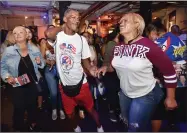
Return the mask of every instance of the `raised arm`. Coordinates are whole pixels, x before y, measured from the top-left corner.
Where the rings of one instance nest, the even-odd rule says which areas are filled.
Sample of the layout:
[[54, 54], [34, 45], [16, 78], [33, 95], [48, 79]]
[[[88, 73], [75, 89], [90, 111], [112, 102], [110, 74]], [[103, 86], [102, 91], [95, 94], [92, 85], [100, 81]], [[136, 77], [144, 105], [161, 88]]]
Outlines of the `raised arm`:
[[56, 39], [56, 36], [59, 32], [63, 30], [63, 28], [61, 27], [53, 27], [55, 28], [50, 28], [48, 29], [44, 32], [47, 39], [51, 40], [53, 43]]

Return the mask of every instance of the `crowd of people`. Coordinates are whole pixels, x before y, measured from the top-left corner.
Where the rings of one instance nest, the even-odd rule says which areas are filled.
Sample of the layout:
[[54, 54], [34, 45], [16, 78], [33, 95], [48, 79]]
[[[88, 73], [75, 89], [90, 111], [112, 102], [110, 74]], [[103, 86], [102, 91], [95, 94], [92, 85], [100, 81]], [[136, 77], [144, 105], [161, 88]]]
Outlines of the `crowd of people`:
[[[60, 27], [49, 25], [45, 32], [45, 37], [38, 40], [33, 32], [30, 28], [22, 26], [16, 26], [13, 30], [8, 32], [5, 42], [1, 45], [1, 78], [12, 91], [11, 96], [14, 109], [13, 118], [13, 128], [17, 131], [24, 131], [24, 116], [26, 111], [28, 113], [29, 131], [36, 131], [37, 123], [36, 119], [37, 115], [37, 111], [43, 109], [43, 103], [48, 97], [43, 96], [48, 88], [51, 106], [51, 116], [52, 120], [57, 120], [59, 110], [60, 119], [69, 119], [75, 132], [81, 132], [81, 128], [75, 117], [76, 115], [75, 107], [79, 106], [79, 112], [83, 112], [84, 109], [91, 115], [97, 126], [97, 132], [104, 132], [104, 128], [100, 121], [100, 117], [95, 106], [99, 89], [106, 89], [103, 98], [107, 100], [109, 117], [112, 122], [116, 122], [120, 119], [129, 132], [144, 131], [149, 131], [148, 125], [152, 123], [152, 131], [160, 131], [162, 120], [168, 119], [173, 124], [175, 124], [174, 112], [167, 118], [162, 114], [176, 110], [181, 103], [182, 94], [186, 91], [187, 83], [186, 79], [187, 75], [186, 70], [187, 50], [185, 41], [180, 39], [181, 31], [177, 25], [171, 26], [171, 32], [167, 32], [163, 24], [159, 21], [155, 21], [146, 26], [144, 20], [139, 14], [133, 13], [126, 13], [120, 20], [113, 32], [108, 35], [104, 39], [94, 34], [93, 35], [86, 31], [79, 33], [78, 28], [80, 24], [80, 15], [78, 11], [69, 8], [64, 14], [63, 20], [64, 24]], [[183, 93], [176, 94], [178, 90]]]

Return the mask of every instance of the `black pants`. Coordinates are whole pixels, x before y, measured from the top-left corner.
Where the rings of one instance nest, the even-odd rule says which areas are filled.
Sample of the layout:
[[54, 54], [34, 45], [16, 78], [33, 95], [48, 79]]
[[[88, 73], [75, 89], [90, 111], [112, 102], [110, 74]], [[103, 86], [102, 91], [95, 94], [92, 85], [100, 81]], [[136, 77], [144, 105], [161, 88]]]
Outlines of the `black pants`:
[[110, 110], [117, 110], [115, 109], [119, 108], [119, 98], [118, 93], [120, 89], [120, 82], [117, 76], [116, 72], [107, 72], [103, 78], [103, 81], [105, 86], [107, 90], [106, 95], [107, 100], [110, 107]]
[[186, 111], [187, 109], [186, 102], [187, 104], [186, 96], [187, 98], [187, 87], [179, 87], [181, 88], [176, 88], [175, 96], [178, 106], [179, 107], [173, 110], [166, 110], [165, 107], [164, 103], [166, 96], [166, 89], [164, 88], [162, 88], [164, 93], [165, 94], [163, 98], [158, 105], [153, 115], [152, 121], [153, 120], [166, 120], [164, 119], [168, 120], [169, 124], [175, 124], [176, 122], [183, 121], [187, 121], [186, 117], [187, 117]]
[[21, 87], [12, 88], [11, 93], [12, 91], [11, 96], [14, 110], [13, 113], [13, 125], [14, 129], [21, 131], [23, 131], [24, 127], [24, 114], [26, 110], [28, 114], [28, 120], [29, 124], [34, 123], [36, 122], [37, 108], [37, 91], [34, 85], [33, 84], [29, 84]]

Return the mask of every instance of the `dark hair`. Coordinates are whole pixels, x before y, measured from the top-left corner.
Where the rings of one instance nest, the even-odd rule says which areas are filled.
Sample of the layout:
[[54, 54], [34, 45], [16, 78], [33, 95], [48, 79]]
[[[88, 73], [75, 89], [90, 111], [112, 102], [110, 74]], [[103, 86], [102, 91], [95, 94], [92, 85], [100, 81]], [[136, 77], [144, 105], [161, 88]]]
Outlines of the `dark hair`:
[[45, 38], [41, 38], [40, 40], [39, 38], [38, 44], [39, 42], [39, 46], [40, 44], [43, 39], [47, 41], [47, 39]]
[[178, 33], [179, 34], [180, 33], [180, 29], [178, 25], [173, 25], [171, 28], [171, 32], [175, 34]]
[[157, 32], [167, 32], [167, 31], [166, 27], [162, 24], [161, 20], [159, 18], [155, 20], [151, 23], [157, 28]]
[[150, 23], [152, 24], [147, 24], [149, 25], [145, 28], [145, 32], [147, 38], [152, 31], [157, 31], [157, 28], [154, 24]]
[[36, 37], [33, 32], [32, 28], [28, 27], [24, 27], [28, 29], [29, 29], [32, 34], [32, 38], [31, 39], [32, 43], [36, 45], [37, 47], [38, 41], [36, 38]]
[[107, 39], [107, 41], [111, 41], [115, 39], [115, 38], [119, 33], [120, 32], [119, 25], [117, 25], [113, 28], [115, 28], [112, 33], [108, 34]]

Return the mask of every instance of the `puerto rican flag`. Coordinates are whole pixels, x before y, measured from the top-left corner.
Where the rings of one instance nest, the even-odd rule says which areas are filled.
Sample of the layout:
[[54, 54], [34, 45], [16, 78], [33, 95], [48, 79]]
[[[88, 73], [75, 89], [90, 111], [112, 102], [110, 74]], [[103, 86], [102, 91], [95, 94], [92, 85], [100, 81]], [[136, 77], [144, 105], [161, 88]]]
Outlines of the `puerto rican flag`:
[[155, 42], [157, 45], [158, 43], [158, 46], [162, 48], [162, 49], [172, 61], [176, 61], [187, 60], [187, 57], [185, 53], [186, 53], [187, 49], [185, 43], [181, 40], [179, 40], [181, 39], [170, 32], [169, 32], [165, 34], [160, 38], [158, 38]]

